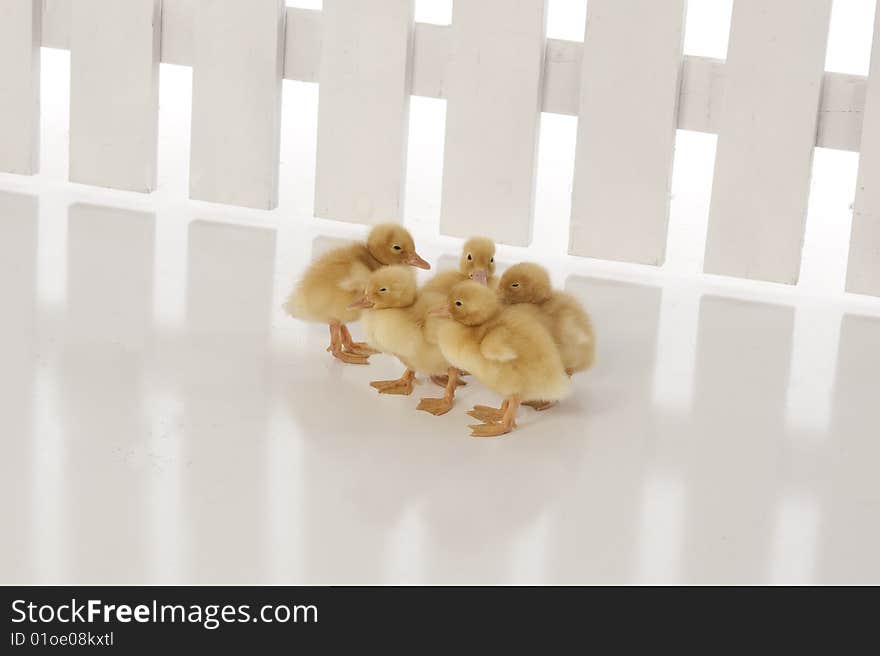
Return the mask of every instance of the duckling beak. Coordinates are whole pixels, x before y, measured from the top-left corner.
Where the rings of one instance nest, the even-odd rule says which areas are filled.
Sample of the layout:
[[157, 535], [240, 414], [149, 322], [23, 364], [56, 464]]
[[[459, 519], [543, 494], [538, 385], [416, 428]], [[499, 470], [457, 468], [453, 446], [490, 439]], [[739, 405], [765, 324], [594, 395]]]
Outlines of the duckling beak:
[[483, 285], [488, 285], [488, 272], [484, 270], [476, 270], [471, 273], [469, 277], [473, 281]]
[[350, 304], [347, 309], [354, 309], [361, 308], [368, 309], [374, 307], [374, 302], [370, 300], [367, 296], [363, 296], [362, 298]]
[[428, 311], [427, 316], [430, 317], [444, 318], [451, 319], [452, 315], [447, 306], [441, 306]]
[[431, 267], [429, 263], [414, 252], [405, 260], [405, 263], [420, 269], [430, 270]]

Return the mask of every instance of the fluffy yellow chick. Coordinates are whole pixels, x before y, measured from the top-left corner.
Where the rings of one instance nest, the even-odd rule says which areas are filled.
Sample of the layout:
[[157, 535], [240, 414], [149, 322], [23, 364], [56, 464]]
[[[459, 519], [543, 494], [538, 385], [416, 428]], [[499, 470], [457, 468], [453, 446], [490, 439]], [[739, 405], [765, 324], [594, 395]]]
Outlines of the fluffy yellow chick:
[[590, 368], [595, 360], [595, 337], [590, 317], [577, 299], [570, 294], [553, 289], [549, 274], [545, 268], [535, 263], [520, 263], [513, 266], [504, 273], [499, 283], [498, 292], [503, 302], [507, 304], [529, 303], [537, 306], [559, 348], [564, 364], [569, 375]]
[[423, 290], [446, 294], [458, 283], [470, 280], [495, 288], [498, 280], [495, 276], [495, 245], [493, 241], [484, 237], [472, 237], [464, 243], [459, 263], [459, 270], [441, 271], [425, 284]]
[[[545, 268], [535, 263], [519, 263], [506, 270], [499, 283], [498, 294], [505, 304], [531, 304], [539, 308], [539, 316], [557, 344], [566, 372], [570, 375], [591, 368], [595, 358], [595, 337], [590, 317], [576, 298], [569, 294], [553, 289], [549, 274]], [[552, 403], [544, 401], [529, 401], [525, 402], [539, 411], [552, 407]]]
[[439, 330], [440, 348], [445, 358], [454, 366], [468, 371], [489, 388], [505, 398], [500, 409], [477, 406], [469, 413], [485, 423], [471, 426], [473, 437], [490, 437], [504, 434], [513, 430], [518, 407], [523, 399], [544, 399], [555, 402], [567, 395], [571, 383], [565, 372], [559, 352], [551, 336], [530, 306], [503, 306], [495, 292], [487, 287], [470, 281], [457, 284], [449, 293], [445, 307], [432, 311], [432, 315], [454, 319], [443, 324]]
[[417, 372], [434, 377], [446, 373], [448, 377], [445, 396], [439, 399], [424, 398], [417, 408], [440, 416], [452, 408], [455, 387], [458, 382], [458, 372], [448, 364], [439, 348], [437, 336], [440, 320], [426, 317], [427, 313], [444, 300], [444, 296], [436, 292], [418, 293], [414, 272], [407, 266], [389, 266], [378, 269], [370, 275], [362, 298], [349, 307], [363, 309], [362, 322], [369, 346], [378, 351], [394, 355], [407, 367], [401, 378], [395, 380], [373, 381], [369, 384], [384, 394], [411, 394]]
[[290, 294], [283, 308], [292, 316], [309, 321], [329, 324], [330, 344], [327, 350], [344, 362], [355, 364], [367, 364], [371, 351], [365, 344], [354, 342], [346, 325], [360, 317], [361, 309], [350, 307], [352, 303], [361, 297], [370, 273], [384, 265], [401, 264], [430, 270], [430, 265], [417, 254], [412, 236], [399, 224], [390, 223], [373, 226], [366, 241], [331, 250], [312, 263]]

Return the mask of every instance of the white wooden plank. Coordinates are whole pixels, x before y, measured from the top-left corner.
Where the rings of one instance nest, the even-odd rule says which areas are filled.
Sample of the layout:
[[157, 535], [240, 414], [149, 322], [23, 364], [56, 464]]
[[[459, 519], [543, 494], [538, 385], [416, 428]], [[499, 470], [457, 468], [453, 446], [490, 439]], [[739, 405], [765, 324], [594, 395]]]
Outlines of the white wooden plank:
[[838, 73], [826, 73], [822, 85], [822, 98], [820, 107], [819, 124], [816, 145], [820, 147], [857, 152], [860, 148], [865, 101], [867, 90], [867, 77]]
[[196, 0], [163, 0], [162, 19], [161, 62], [180, 65], [190, 65], [192, 60], [193, 30], [193, 24], [196, 7]]
[[71, 8], [71, 68], [69, 177], [71, 181], [126, 190], [146, 192], [155, 188], [158, 135], [158, 98], [161, 0], [127, 0], [124, 4], [114, 0], [78, 0]]
[[439, 25], [420, 23], [416, 23], [413, 53], [412, 94], [418, 96], [440, 98], [445, 97], [444, 88], [448, 65], [451, 59], [452, 34], [450, 25]]
[[545, 0], [458, 0], [453, 7], [452, 51], [454, 56], [448, 68], [446, 133], [441, 205], [441, 233], [464, 237], [478, 230], [503, 243], [526, 245], [531, 241], [538, 129], [541, 105], [546, 13]]
[[39, 168], [40, 78], [40, 56], [42, 5], [40, 0], [4, 0], [0, 5], [0, 171], [23, 174], [35, 174]]
[[696, 57], [684, 57], [679, 101], [678, 124], [679, 129], [710, 133], [717, 133], [724, 87], [724, 61], [710, 58]]
[[649, 264], [662, 264], [665, 252], [683, 41], [685, 0], [591, 0], [588, 7], [581, 75], [581, 97], [572, 198], [570, 252], [580, 255]]
[[880, 7], [875, 16], [873, 46], [861, 141], [861, 148], [847, 276], [847, 291], [880, 296]]
[[320, 74], [315, 195], [315, 216], [364, 223], [402, 220], [409, 100], [409, 66], [414, 24], [414, 0], [325, 0], [323, 7], [323, 46]]
[[831, 5], [831, 0], [740, 0], [734, 4], [718, 145], [705, 260], [705, 272], [792, 284], [798, 281], [811, 174], [812, 157], [816, 136]]
[[546, 45], [542, 108], [544, 112], [556, 113], [577, 116], [580, 103], [580, 89], [581, 63], [583, 55], [583, 43], [562, 40], [548, 39]]
[[270, 210], [277, 206], [280, 139], [281, 87], [283, 71], [283, 49], [285, 6], [283, 0], [250, 0], [246, 2], [229, 2], [225, 0], [198, 0], [194, 24], [192, 118], [190, 176], [190, 196], [195, 199]]
[[323, 44], [322, 11], [288, 7], [286, 15], [285, 59], [284, 78], [306, 82], [318, 82]]
[[43, 0], [42, 41], [42, 46], [60, 49], [70, 49], [70, 21], [72, 0]]

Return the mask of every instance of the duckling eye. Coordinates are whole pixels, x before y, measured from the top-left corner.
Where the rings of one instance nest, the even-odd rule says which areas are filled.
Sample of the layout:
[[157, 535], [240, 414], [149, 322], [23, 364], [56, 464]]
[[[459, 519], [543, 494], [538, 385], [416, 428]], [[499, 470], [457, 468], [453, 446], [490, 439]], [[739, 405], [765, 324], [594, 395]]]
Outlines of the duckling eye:
[[455, 305], [460, 307], [461, 306], [463, 305], [461, 301], [460, 300], [455, 302]]
[[467, 256], [468, 261], [471, 261], [473, 259], [471, 254], [469, 253]]
[[393, 250], [399, 251], [401, 250], [401, 246], [399, 245], [394, 245], [392, 246]]
[[387, 292], [387, 288], [383, 287], [384, 288], [380, 288], [379, 291], [381, 293]]
[[490, 259], [490, 263], [494, 263], [494, 257], [491, 257]]
[[511, 284], [511, 287], [515, 287], [513, 288], [519, 287], [519, 283], [517, 282]]

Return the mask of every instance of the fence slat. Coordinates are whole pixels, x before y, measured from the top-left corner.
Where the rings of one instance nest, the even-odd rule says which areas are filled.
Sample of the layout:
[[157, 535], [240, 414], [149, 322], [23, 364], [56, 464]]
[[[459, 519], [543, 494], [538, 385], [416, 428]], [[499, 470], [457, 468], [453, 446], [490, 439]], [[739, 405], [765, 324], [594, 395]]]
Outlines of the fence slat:
[[23, 174], [35, 174], [39, 168], [40, 76], [40, 59], [42, 0], [5, 0], [0, 7], [0, 171]]
[[545, 46], [545, 0], [458, 0], [453, 7], [452, 51], [455, 55], [447, 70], [446, 91], [447, 99], [446, 133], [441, 208], [441, 233], [463, 237], [479, 230], [504, 243], [527, 245], [531, 240], [536, 164], [536, 151], [542, 92], [542, 77]]
[[665, 254], [674, 145], [681, 72], [685, 0], [591, 0], [587, 6], [587, 22], [581, 72], [580, 104], [571, 211], [570, 252], [574, 254], [649, 264], [662, 264]]
[[815, 144], [831, 4], [831, 0], [740, 0], [734, 4], [718, 143], [705, 260], [705, 272], [793, 284], [798, 281], [810, 182], [813, 150]]
[[880, 7], [877, 8], [875, 20], [872, 55], [863, 123], [859, 169], [854, 210], [847, 278], [847, 291], [880, 296]]
[[414, 26], [414, 0], [326, 0], [323, 7], [323, 48], [321, 56], [315, 194], [315, 216], [364, 223], [401, 220], [404, 189], [409, 100], [409, 66]]
[[245, 2], [229, 2], [225, 0], [199, 0], [195, 13], [193, 53], [193, 77], [190, 182], [190, 196], [195, 199], [262, 209], [271, 209], [277, 206], [280, 139], [281, 91], [283, 65], [285, 4], [283, 0], [249, 0]]
[[77, 0], [71, 8], [71, 66], [69, 179], [74, 182], [134, 191], [147, 192], [155, 189], [158, 134], [158, 97], [161, 0]]

